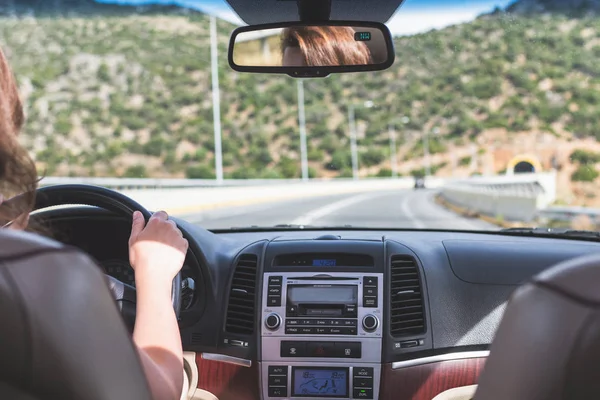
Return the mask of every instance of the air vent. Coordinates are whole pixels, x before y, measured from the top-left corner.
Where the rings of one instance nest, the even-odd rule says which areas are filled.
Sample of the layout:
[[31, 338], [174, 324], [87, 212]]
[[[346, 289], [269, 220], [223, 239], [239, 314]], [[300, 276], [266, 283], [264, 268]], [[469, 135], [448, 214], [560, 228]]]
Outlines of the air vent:
[[201, 344], [203, 340], [203, 334], [201, 333], [192, 333], [191, 336], [191, 343], [194, 344]]
[[425, 331], [425, 320], [423, 295], [419, 269], [414, 258], [409, 256], [393, 256], [391, 263], [391, 291], [390, 295], [391, 303], [391, 320], [390, 327], [392, 336], [398, 337], [405, 336], [423, 334]]
[[249, 335], [254, 333], [256, 281], [257, 265], [257, 256], [247, 254], [240, 257], [233, 276], [229, 298], [225, 330], [230, 333], [243, 334]]

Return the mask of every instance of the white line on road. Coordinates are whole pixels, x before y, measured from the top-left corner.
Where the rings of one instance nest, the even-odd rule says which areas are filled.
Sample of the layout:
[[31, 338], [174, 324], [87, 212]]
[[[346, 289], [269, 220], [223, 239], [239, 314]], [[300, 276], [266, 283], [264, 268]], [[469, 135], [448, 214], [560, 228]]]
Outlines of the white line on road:
[[412, 197], [412, 193], [407, 193], [407, 194], [402, 202], [401, 207], [403, 213], [405, 217], [409, 219], [415, 226], [414, 227], [418, 229], [422, 229], [426, 228], [426, 224], [424, 223], [415, 216], [412, 211], [409, 205], [409, 202]]
[[311, 211], [295, 219], [290, 223], [293, 225], [309, 225], [314, 221], [336, 212], [342, 209], [363, 201], [369, 200], [375, 197], [383, 195], [383, 193], [374, 194], [373, 192], [368, 194], [364, 194], [352, 197], [335, 202], [328, 205]]

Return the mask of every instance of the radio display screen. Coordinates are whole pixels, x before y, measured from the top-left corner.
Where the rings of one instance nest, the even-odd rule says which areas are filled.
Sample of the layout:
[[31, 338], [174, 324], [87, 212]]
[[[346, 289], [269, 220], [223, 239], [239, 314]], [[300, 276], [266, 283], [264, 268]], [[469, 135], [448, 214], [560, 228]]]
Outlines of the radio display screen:
[[315, 368], [293, 367], [292, 371], [292, 397], [317, 397], [322, 398], [326, 397], [341, 398], [349, 398], [349, 368]]
[[354, 285], [288, 285], [287, 290], [287, 298], [289, 303], [296, 304], [319, 303], [324, 304], [328, 304], [333, 302], [347, 304], [357, 304], [358, 290], [358, 286]]

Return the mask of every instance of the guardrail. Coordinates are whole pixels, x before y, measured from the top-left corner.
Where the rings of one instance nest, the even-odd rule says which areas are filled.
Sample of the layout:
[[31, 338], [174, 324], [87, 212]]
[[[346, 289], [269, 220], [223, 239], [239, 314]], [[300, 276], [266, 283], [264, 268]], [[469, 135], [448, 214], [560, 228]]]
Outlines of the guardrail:
[[494, 218], [499, 218], [509, 221], [520, 221], [529, 222], [534, 220], [538, 214], [538, 210], [546, 208], [556, 200], [556, 172], [535, 174], [523, 174], [511, 176], [475, 177], [465, 180], [446, 182], [440, 193], [447, 202], [476, 213], [484, 214]]
[[590, 222], [596, 226], [600, 226], [600, 209], [596, 208], [592, 208], [572, 206], [552, 206], [538, 211], [537, 218], [542, 224], [546, 225], [554, 221], [572, 222], [576, 218], [582, 216], [588, 217]]
[[85, 184], [98, 185], [111, 188], [121, 192], [135, 200], [150, 210], [163, 209], [173, 215], [191, 215], [221, 208], [230, 208], [254, 206], [281, 201], [295, 201], [313, 197], [349, 195], [369, 192], [403, 190], [413, 187], [415, 181], [411, 178], [390, 179], [392, 178], [354, 180], [350, 179], [312, 179], [308, 181], [296, 180], [227, 180], [220, 184], [213, 180], [125, 179], [113, 178], [44, 178], [40, 185], [71, 184]]
[[41, 179], [40, 186], [46, 186], [62, 184], [84, 184], [100, 186], [116, 189], [154, 189], [220, 187], [245, 186], [276, 185], [298, 183], [305, 182], [300, 179], [275, 179], [253, 180], [226, 180], [219, 182], [213, 179], [163, 179], [141, 178], [114, 178], [92, 177], [46, 177]]
[[[403, 177], [395, 178], [366, 178], [355, 180], [352, 178], [315, 178], [305, 181], [301, 179], [229, 179], [219, 182], [213, 179], [163, 179], [141, 178], [115, 178], [93, 177], [43, 177], [40, 182], [40, 186], [46, 186], [62, 184], [84, 184], [100, 186], [115, 189], [127, 190], [128, 189], [162, 189], [195, 188], [237, 187], [254, 186], [276, 186], [300, 184], [333, 184], [355, 182], [388, 182], [408, 181], [412, 182], [414, 178], [407, 178]], [[439, 186], [437, 180], [435, 187]]]

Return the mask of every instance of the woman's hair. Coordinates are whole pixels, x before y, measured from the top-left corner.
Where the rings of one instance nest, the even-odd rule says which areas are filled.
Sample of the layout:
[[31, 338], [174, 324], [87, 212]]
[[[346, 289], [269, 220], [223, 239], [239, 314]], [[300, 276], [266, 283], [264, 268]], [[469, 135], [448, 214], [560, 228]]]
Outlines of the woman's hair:
[[17, 137], [23, 125], [25, 119], [22, 105], [18, 92], [16, 81], [4, 54], [0, 48], [0, 193], [6, 199], [19, 195], [16, 200], [0, 206], [0, 227], [20, 216], [27, 214], [33, 209], [35, 201], [35, 191], [37, 187], [38, 179], [36, 166], [26, 150], [18, 142]]
[[354, 37], [355, 31], [349, 27], [339, 27], [333, 26], [325, 27], [309, 26], [307, 27], [300, 27], [286, 28], [283, 33], [281, 46], [283, 54], [287, 47], [299, 47], [303, 55], [305, 63], [309, 66], [365, 65], [372, 64], [371, 54], [368, 47], [364, 42], [356, 41]]

